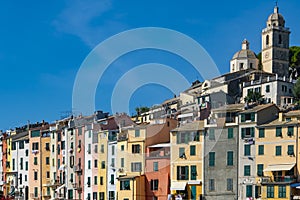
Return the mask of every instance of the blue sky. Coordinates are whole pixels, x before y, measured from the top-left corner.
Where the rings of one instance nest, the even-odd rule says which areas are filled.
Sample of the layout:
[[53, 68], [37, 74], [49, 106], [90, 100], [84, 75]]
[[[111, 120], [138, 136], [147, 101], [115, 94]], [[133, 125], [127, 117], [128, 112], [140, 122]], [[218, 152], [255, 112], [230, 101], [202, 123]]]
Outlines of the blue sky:
[[[184, 33], [199, 42], [209, 53], [217, 65], [221, 73], [229, 72], [229, 61], [234, 53], [239, 50], [243, 39], [247, 38], [250, 42], [250, 48], [256, 52], [260, 52], [261, 44], [260, 32], [265, 26], [268, 15], [273, 12], [275, 0], [255, 1], [241, 1], [237, 0], [227, 1], [181, 1], [177, 0], [169, 1], [148, 1], [80, 0], [64, 0], [42, 1], [1, 1], [0, 6], [1, 35], [0, 40], [0, 91], [1, 95], [0, 106], [0, 129], [7, 129], [26, 124], [28, 119], [32, 122], [44, 120], [51, 121], [59, 119], [64, 112], [72, 110], [72, 90], [77, 71], [85, 58], [94, 47], [102, 41], [122, 31], [134, 28], [151, 26], [168, 28]], [[166, 64], [173, 67], [188, 78], [191, 83], [199, 77], [187, 62], [170, 53], [151, 50], [145, 50], [130, 53], [116, 60], [105, 73], [100, 82], [96, 95], [96, 107], [105, 111], [110, 111], [110, 99], [113, 86], [123, 74], [134, 66], [151, 62]], [[131, 110], [140, 105], [149, 106], [163, 101], [173, 95], [168, 89], [157, 85], [146, 85], [135, 92], [131, 99], [130, 106]], [[290, 0], [288, 1], [279, 1], [280, 12], [286, 18], [286, 26], [291, 28], [291, 45], [300, 45], [300, 29], [297, 14], [300, 10], [300, 0]]]

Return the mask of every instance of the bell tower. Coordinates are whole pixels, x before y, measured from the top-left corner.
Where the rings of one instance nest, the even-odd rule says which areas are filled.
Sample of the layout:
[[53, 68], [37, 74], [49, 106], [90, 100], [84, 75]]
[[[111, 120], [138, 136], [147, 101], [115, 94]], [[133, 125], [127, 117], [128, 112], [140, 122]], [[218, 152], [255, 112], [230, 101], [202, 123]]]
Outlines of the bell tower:
[[267, 21], [267, 26], [262, 32], [262, 59], [263, 71], [271, 73], [276, 73], [280, 77], [289, 77], [289, 35], [290, 33], [289, 28], [285, 28], [285, 21], [283, 16], [279, 13], [279, 9], [276, 4], [274, 9], [274, 13], [270, 15]]

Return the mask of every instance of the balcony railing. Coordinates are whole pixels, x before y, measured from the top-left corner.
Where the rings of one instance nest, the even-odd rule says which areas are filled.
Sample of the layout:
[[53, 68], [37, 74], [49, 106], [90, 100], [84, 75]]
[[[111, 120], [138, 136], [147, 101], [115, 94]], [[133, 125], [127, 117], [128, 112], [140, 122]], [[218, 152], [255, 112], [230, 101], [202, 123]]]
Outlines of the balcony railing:
[[149, 158], [166, 158], [170, 157], [170, 151], [162, 152], [156, 151], [154, 152], [150, 152], [150, 154], [146, 157]]
[[291, 183], [296, 181], [296, 178], [293, 176], [276, 176], [272, 177], [261, 177], [261, 183], [263, 184], [267, 184], [282, 183]]

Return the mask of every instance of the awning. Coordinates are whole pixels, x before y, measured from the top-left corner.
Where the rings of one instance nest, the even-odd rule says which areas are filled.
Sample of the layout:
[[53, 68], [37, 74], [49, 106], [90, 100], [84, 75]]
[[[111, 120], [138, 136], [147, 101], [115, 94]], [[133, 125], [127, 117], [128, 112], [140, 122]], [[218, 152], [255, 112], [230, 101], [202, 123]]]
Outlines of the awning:
[[300, 185], [300, 183], [294, 183], [290, 185], [290, 187], [295, 188], [299, 187]]
[[184, 114], [181, 114], [176, 117], [181, 118], [192, 117], [193, 115], [193, 113], [188, 113]]
[[57, 192], [63, 188], [64, 186], [65, 188], [65, 184], [64, 184], [60, 186], [55, 190]]
[[295, 163], [292, 163], [288, 164], [274, 164], [268, 165], [268, 167], [262, 171], [265, 171], [263, 172], [270, 171], [288, 171], [292, 169], [295, 165]]
[[171, 182], [171, 186], [170, 190], [185, 190], [185, 189], [187, 182]]
[[201, 181], [199, 180], [192, 180], [187, 182], [189, 183], [187, 184], [192, 185], [197, 185], [201, 184]]

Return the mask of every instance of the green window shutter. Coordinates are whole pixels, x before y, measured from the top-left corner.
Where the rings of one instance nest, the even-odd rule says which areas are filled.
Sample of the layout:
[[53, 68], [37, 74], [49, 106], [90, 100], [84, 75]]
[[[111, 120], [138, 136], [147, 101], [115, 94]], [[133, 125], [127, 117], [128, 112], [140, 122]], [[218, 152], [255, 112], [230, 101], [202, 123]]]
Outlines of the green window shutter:
[[276, 137], [281, 137], [282, 135], [282, 127], [276, 127]]
[[255, 128], [253, 127], [250, 128], [250, 133], [252, 138], [255, 137]]
[[246, 197], [252, 197], [252, 189], [253, 191], [252, 185], [246, 185]]
[[255, 121], [255, 113], [251, 113], [251, 120], [252, 122]]
[[233, 137], [233, 128], [228, 128], [228, 139], [232, 139]]
[[189, 143], [189, 134], [186, 133], [184, 134], [185, 144], [187, 144]]
[[283, 155], [281, 153], [281, 146], [276, 146], [276, 154], [274, 155], [279, 156]]
[[196, 155], [196, 146], [195, 145], [191, 145], [190, 148], [190, 155], [192, 156]]
[[245, 138], [246, 130], [247, 129], [243, 128], [241, 129], [242, 135], [242, 139], [244, 139]]
[[251, 174], [251, 170], [250, 165], [245, 165], [244, 168], [244, 176], [250, 176]]
[[189, 167], [187, 165], [185, 168], [185, 180], [189, 180]]
[[191, 168], [191, 180], [196, 180], [197, 172], [196, 166], [194, 165], [192, 165]]
[[294, 155], [294, 145], [288, 145], [288, 150], [287, 154], [290, 155]]
[[176, 134], [176, 138], [177, 144], [180, 144], [180, 132], [177, 132]]
[[258, 164], [257, 167], [257, 176], [263, 176], [263, 166], [265, 165], [261, 164]]
[[294, 135], [294, 127], [293, 126], [289, 126], [288, 129], [288, 136], [290, 136], [290, 137]]
[[177, 180], [180, 180], [180, 166], [177, 166]]
[[227, 154], [227, 166], [232, 166], [233, 164], [233, 151], [228, 151]]
[[265, 129], [263, 128], [259, 128], [259, 138], [264, 138], [265, 136]]
[[258, 155], [264, 155], [264, 145], [259, 145], [258, 148]]
[[215, 166], [215, 152], [209, 152], [209, 166]]
[[249, 145], [244, 145], [244, 156], [250, 156], [251, 154], [251, 146]]
[[245, 114], [241, 114], [241, 122], [245, 122]]
[[209, 129], [209, 140], [215, 140], [215, 129]]

